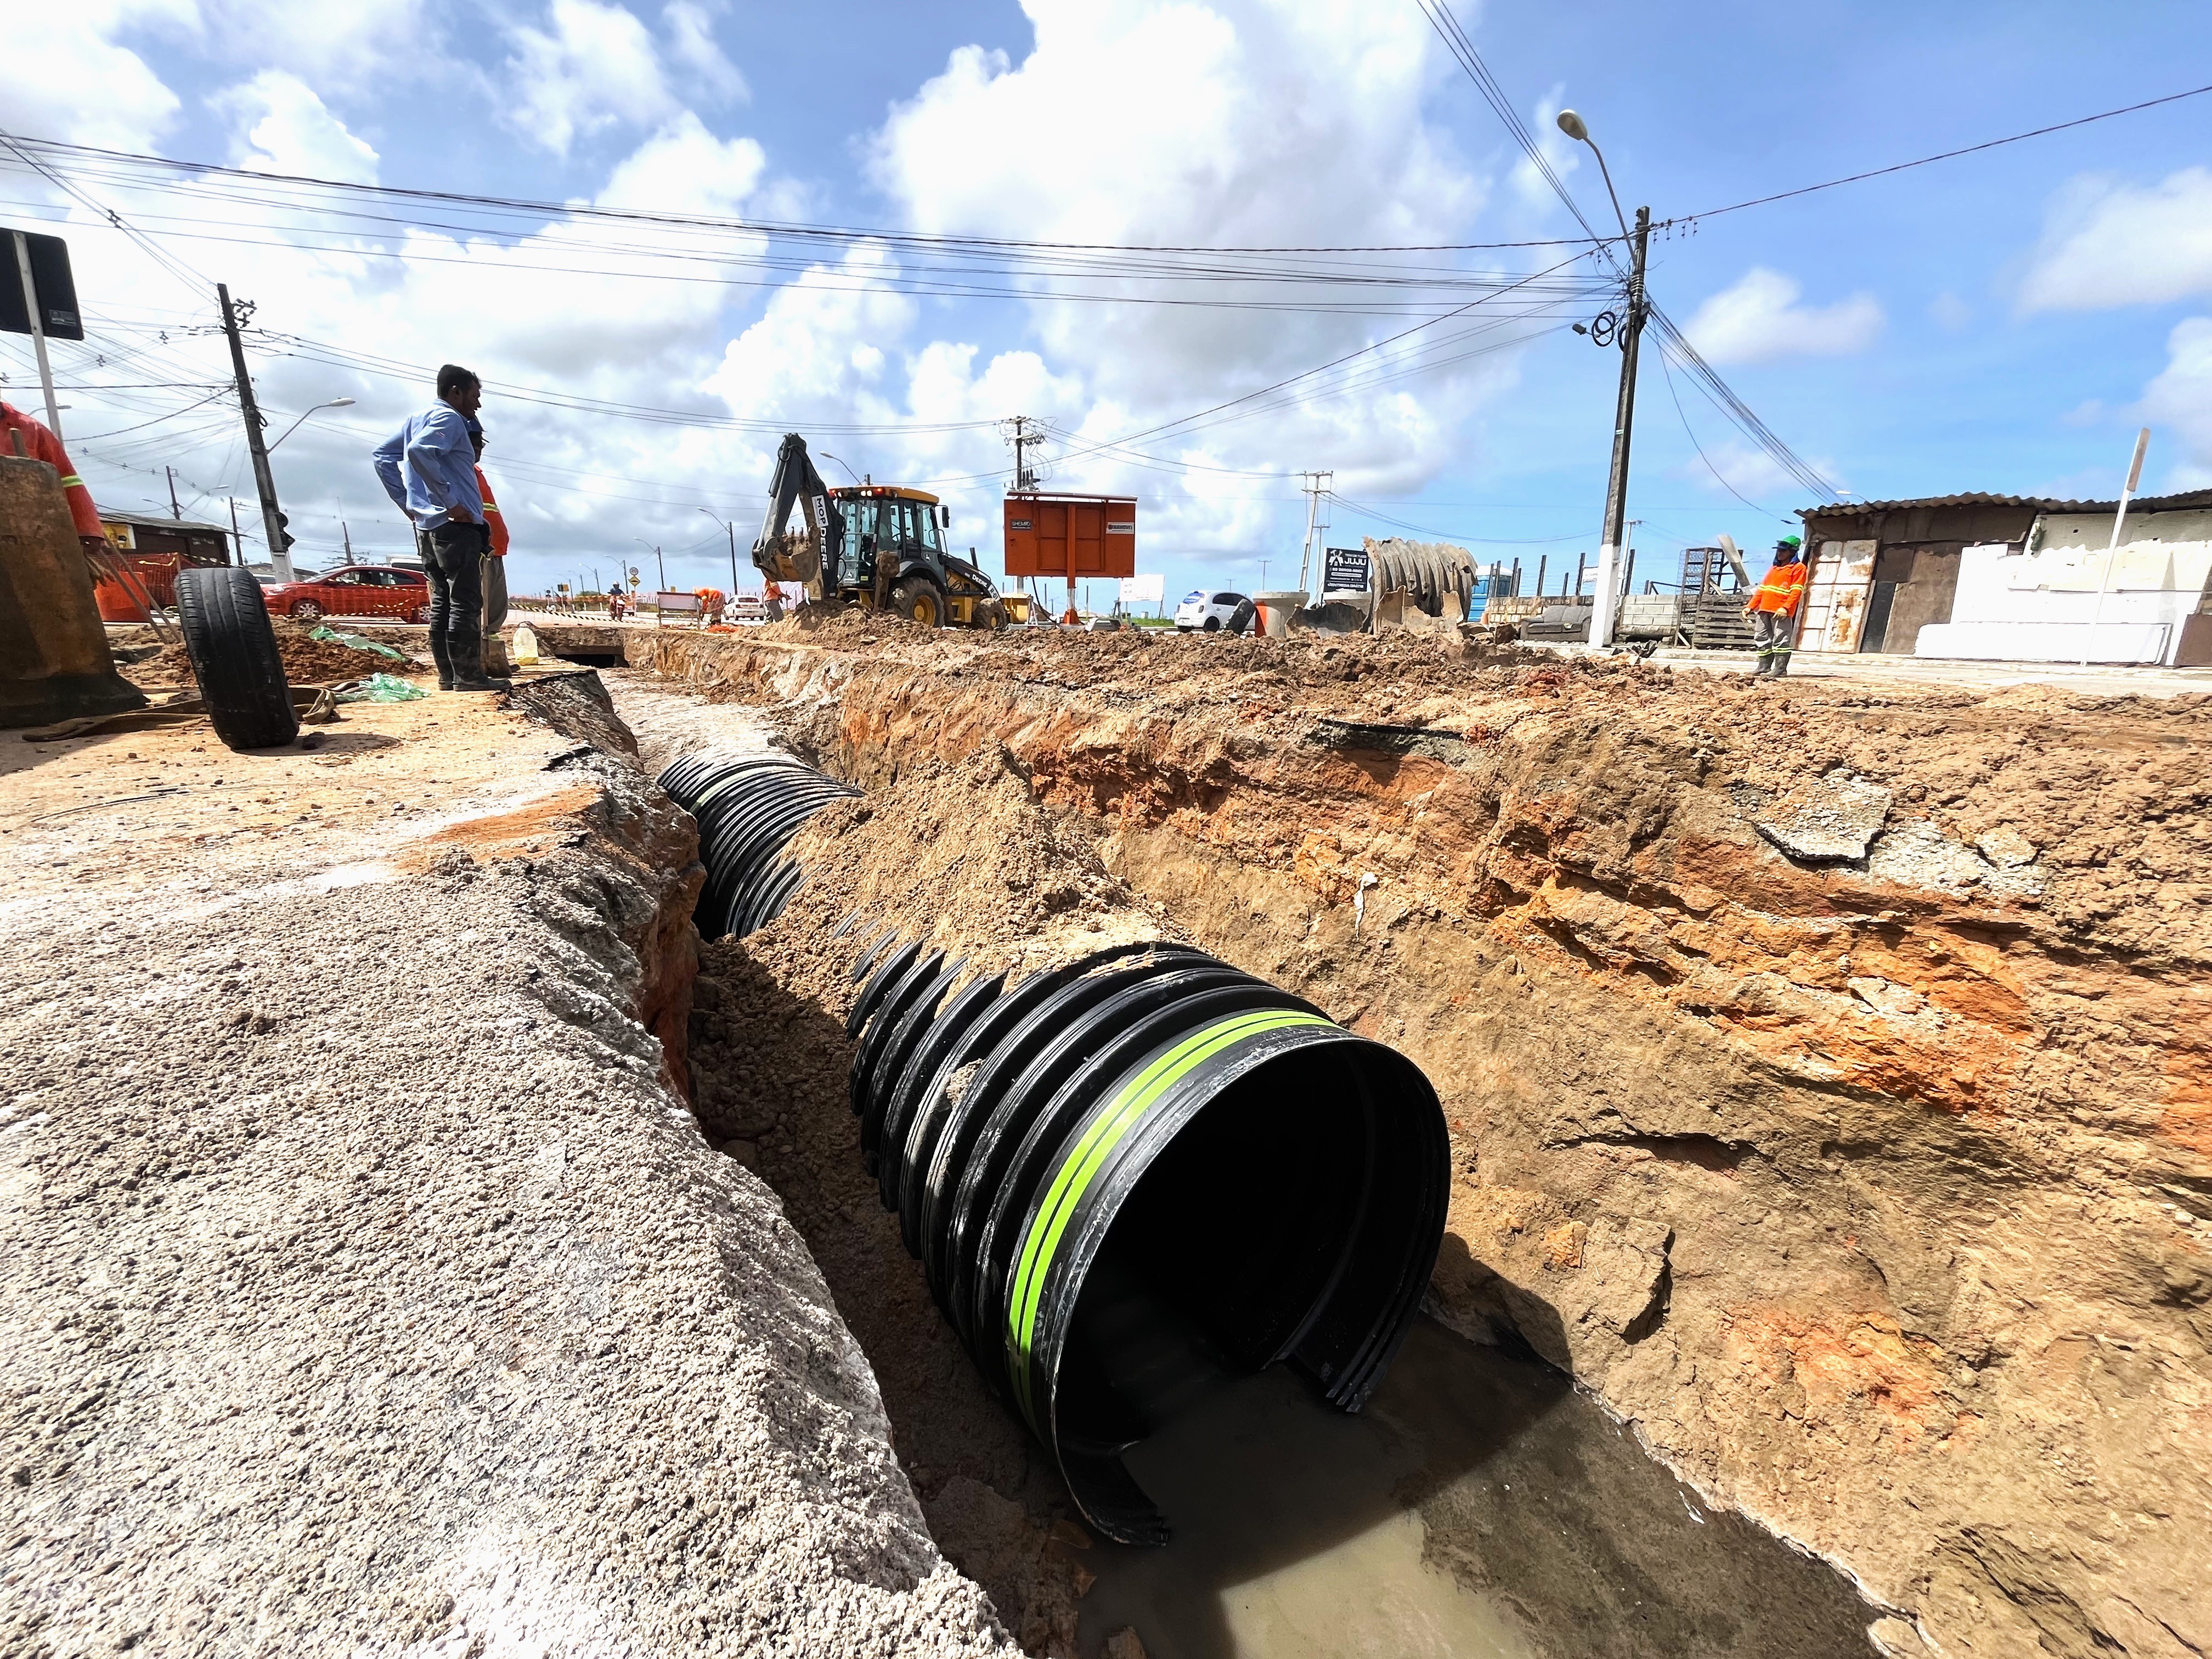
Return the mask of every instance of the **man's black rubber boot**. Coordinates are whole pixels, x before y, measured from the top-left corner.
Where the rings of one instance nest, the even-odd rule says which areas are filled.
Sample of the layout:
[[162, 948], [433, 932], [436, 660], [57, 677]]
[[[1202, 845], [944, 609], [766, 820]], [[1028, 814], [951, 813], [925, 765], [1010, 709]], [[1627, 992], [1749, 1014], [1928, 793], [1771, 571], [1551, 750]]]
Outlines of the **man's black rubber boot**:
[[454, 680], [452, 689], [456, 691], [469, 692], [503, 691], [512, 689], [510, 680], [489, 678], [483, 673], [480, 646], [465, 643], [449, 651], [453, 661]]

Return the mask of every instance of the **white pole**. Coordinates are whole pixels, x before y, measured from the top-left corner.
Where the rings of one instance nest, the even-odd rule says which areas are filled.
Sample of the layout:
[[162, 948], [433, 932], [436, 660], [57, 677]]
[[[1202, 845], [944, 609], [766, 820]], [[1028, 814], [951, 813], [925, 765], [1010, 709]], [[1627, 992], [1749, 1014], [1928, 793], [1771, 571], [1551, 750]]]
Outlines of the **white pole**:
[[2120, 496], [2102, 573], [2095, 606], [2093, 611], [2092, 634], [2086, 639], [2080, 666], [2087, 667], [2094, 646], [2094, 629], [2100, 623], [2105, 596], [2109, 588], [2117, 550], [2131, 497], [2138, 487], [2150, 431], [2147, 427], [2139, 431], [2127, 477]]
[[18, 230], [12, 233], [21, 286], [33, 343], [46, 411], [46, 424], [58, 442], [63, 435], [42, 317], [34, 283], [26, 234]]

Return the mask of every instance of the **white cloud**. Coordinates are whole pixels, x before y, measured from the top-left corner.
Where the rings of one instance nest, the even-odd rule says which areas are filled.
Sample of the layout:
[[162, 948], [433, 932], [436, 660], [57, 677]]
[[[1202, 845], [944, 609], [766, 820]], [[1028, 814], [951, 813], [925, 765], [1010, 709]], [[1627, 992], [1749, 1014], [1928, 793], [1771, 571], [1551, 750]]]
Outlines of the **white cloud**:
[[504, 118], [518, 134], [556, 152], [565, 152], [579, 132], [587, 135], [620, 120], [642, 124], [673, 104], [653, 40], [641, 21], [623, 7], [592, 0], [551, 0], [545, 28], [516, 25], [510, 32], [517, 50], [507, 64], [507, 76], [515, 96]]
[[2168, 339], [2168, 365], [2146, 386], [2142, 411], [2156, 432], [2161, 426], [2180, 442], [2181, 453], [2168, 475], [2167, 487], [2177, 490], [2212, 487], [2212, 317], [2187, 318], [2175, 326]]
[[1827, 307], [1800, 306], [1801, 283], [1766, 267], [1754, 267], [1733, 286], [1706, 299], [1684, 329], [1700, 353], [1715, 364], [1765, 362], [1794, 356], [1850, 355], [1868, 348], [1886, 323], [1882, 307], [1871, 294], [1861, 292]]
[[[684, 107], [673, 86], [660, 49], [642, 21], [622, 5], [595, 0], [550, 0], [543, 27], [518, 24], [507, 30], [515, 50], [504, 68], [504, 88], [514, 94], [501, 118], [520, 137], [552, 151], [564, 154], [574, 142], [620, 123], [644, 126]], [[670, 33], [669, 52], [707, 94], [723, 98], [743, 96], [745, 83], [714, 40], [711, 12], [696, 0], [673, 0], [663, 14]]]
[[[1780, 496], [1794, 499], [1802, 494], [1803, 487], [1765, 451], [1741, 440], [1732, 438], [1704, 444], [1704, 460], [1693, 456], [1677, 469], [1680, 475], [1716, 495], [1735, 493], [1756, 502]], [[1835, 477], [1832, 467], [1821, 463], [1817, 468], [1826, 476]]]
[[[1419, 244], [1451, 240], [1471, 225], [1487, 191], [1421, 113], [1435, 39], [1418, 13], [1322, 0], [1024, 0], [1036, 45], [1021, 63], [965, 46], [875, 134], [869, 169], [911, 225], [928, 231], [1061, 241], [1204, 246]], [[1036, 302], [1030, 323], [1054, 371], [1079, 378], [1095, 403], [1121, 409], [1125, 431], [1259, 388], [1395, 331], [1389, 319], [1284, 311], [1243, 311], [1142, 301], [1222, 294], [1219, 283], [1172, 293], [1099, 275], [1061, 285], [1112, 302]], [[1357, 465], [1435, 467], [1443, 455], [1425, 422], [1408, 421], [1395, 392], [1379, 390], [1208, 432], [1204, 441], [1242, 464], [1293, 468], [1310, 455]], [[1481, 379], [1464, 369], [1439, 373], [1422, 386], [1448, 428]]]
[[1973, 320], [1973, 309], [1954, 293], [1947, 290], [1936, 295], [1928, 307], [1928, 315], [1946, 331], [1955, 332], [1963, 330]]
[[305, 82], [286, 70], [265, 70], [245, 82], [220, 93], [210, 100], [212, 106], [232, 118], [243, 131], [236, 149], [236, 165], [250, 170], [368, 183], [377, 181], [378, 153], [349, 131]]
[[181, 101], [140, 55], [114, 38], [126, 31], [156, 27], [188, 30], [198, 20], [191, 0], [89, 0], [89, 3], [65, 5], [12, 4], [3, 24], [7, 47], [0, 52], [0, 127], [26, 136], [131, 151], [148, 150], [173, 122]]
[[2057, 195], [2019, 294], [2020, 311], [2099, 309], [2139, 304], [2161, 304], [2212, 291], [2212, 169], [2197, 166], [2174, 173], [2154, 186], [2138, 186], [2106, 177], [2077, 178]]
[[[1564, 87], [1555, 86], [1537, 107], [1532, 128], [1537, 149], [1563, 183], [1569, 180], [1581, 164], [1583, 146], [1559, 131], [1556, 117], [1565, 106]], [[1524, 155], [1512, 168], [1510, 178], [1515, 190], [1528, 208], [1547, 212], [1559, 205], [1554, 191], [1532, 161]], [[1603, 222], [1612, 216], [1610, 199], [1598, 204], [1594, 223], [1599, 225], [1601, 234], [1607, 234]]]
[[670, 40], [670, 54], [679, 63], [690, 69], [706, 88], [723, 98], [741, 98], [748, 94], [743, 76], [723, 52], [713, 33], [714, 12], [696, 0], [672, 0], [663, 13]]

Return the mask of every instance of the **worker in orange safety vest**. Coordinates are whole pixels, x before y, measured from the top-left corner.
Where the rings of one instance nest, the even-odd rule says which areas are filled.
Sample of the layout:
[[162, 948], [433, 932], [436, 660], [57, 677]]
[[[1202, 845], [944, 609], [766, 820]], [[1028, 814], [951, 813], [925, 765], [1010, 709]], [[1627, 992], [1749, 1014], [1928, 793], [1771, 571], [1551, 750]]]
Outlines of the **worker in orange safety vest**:
[[1780, 678], [1786, 675], [1798, 616], [1808, 574], [1800, 557], [1801, 539], [1792, 535], [1778, 542], [1772, 566], [1747, 604], [1754, 628], [1754, 644], [1759, 658], [1754, 677]]
[[99, 512], [87, 487], [77, 474], [60, 441], [43, 422], [0, 400], [0, 454], [18, 455], [48, 464], [56, 469], [77, 532], [88, 551], [104, 553], [111, 549]]
[[480, 562], [480, 587], [483, 598], [482, 633], [485, 649], [494, 661], [498, 659], [491, 646], [506, 618], [508, 594], [503, 562], [509, 547], [509, 531], [480, 463], [487, 442], [481, 422], [471, 416], [466, 424], [475, 458], [474, 474], [483, 501], [484, 545]]

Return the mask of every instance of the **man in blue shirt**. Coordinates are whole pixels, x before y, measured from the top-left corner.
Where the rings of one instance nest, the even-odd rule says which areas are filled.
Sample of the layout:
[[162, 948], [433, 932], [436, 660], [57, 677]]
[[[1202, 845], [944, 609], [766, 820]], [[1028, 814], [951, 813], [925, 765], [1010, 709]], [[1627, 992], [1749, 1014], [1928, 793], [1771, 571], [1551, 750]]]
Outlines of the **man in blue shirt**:
[[487, 678], [483, 671], [481, 558], [487, 542], [483, 501], [476, 480], [473, 447], [468, 428], [482, 401], [479, 378], [464, 368], [448, 363], [438, 371], [436, 403], [409, 420], [373, 453], [373, 465], [389, 496], [409, 515], [424, 547], [426, 569], [432, 590], [428, 636], [441, 690], [474, 691], [504, 690], [505, 683]]

